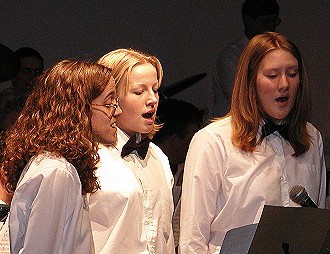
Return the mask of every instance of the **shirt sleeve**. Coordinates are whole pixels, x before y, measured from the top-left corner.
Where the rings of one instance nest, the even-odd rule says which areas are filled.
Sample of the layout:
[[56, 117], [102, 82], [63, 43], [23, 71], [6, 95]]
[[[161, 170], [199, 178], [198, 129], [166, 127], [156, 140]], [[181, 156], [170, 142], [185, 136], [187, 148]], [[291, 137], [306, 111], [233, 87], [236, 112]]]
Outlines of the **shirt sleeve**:
[[215, 142], [216, 137], [202, 130], [195, 135], [191, 142], [188, 152], [185, 165], [182, 192], [180, 238], [180, 249], [181, 253], [209, 253], [209, 247], [211, 224], [220, 208], [218, 202], [218, 196], [221, 190], [221, 168], [224, 164], [223, 153], [221, 150], [221, 143]]
[[63, 240], [63, 233], [67, 222], [73, 212], [74, 208], [72, 205], [77, 203], [78, 192], [81, 191], [79, 182], [73, 177], [68, 170], [62, 169], [70, 166], [63, 163], [59, 163], [50, 166], [44, 165], [36, 173], [27, 179], [23, 179], [17, 190], [14, 198], [10, 216], [10, 229], [11, 247], [13, 253], [54, 253]]
[[320, 166], [321, 177], [320, 181], [321, 181], [320, 185], [319, 198], [317, 204], [318, 207], [321, 208], [325, 208], [326, 200], [326, 168], [324, 154], [322, 137], [318, 130], [317, 132], [318, 138], [318, 150], [320, 154], [320, 159], [321, 157], [319, 168]]

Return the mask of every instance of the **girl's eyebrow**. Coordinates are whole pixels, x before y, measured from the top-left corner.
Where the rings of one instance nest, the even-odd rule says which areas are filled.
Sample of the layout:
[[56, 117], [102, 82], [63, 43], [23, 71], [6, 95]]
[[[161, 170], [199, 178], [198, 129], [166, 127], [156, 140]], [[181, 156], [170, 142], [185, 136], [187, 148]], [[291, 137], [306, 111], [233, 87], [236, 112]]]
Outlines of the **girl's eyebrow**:
[[111, 91], [105, 96], [105, 100], [110, 99], [111, 99], [116, 96], [113, 95], [115, 95], [115, 91]]
[[143, 83], [133, 83], [129, 86], [132, 87], [143, 86], [147, 86]]
[[[267, 71], [278, 70], [283, 68], [281, 67], [273, 67], [275, 68], [269, 67], [271, 68], [266, 68], [263, 70]], [[289, 66], [284, 67], [287, 69], [299, 68], [298, 67], [298, 65], [293, 65]]]

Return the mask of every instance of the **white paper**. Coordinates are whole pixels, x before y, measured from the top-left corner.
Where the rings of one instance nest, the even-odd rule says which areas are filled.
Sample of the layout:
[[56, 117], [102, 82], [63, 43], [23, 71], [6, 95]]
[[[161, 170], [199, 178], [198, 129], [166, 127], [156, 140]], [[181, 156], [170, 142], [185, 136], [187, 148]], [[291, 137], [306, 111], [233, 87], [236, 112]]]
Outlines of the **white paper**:
[[251, 245], [258, 224], [251, 224], [237, 228], [232, 229], [227, 232], [224, 239], [223, 244], [222, 243], [220, 254], [247, 254]]

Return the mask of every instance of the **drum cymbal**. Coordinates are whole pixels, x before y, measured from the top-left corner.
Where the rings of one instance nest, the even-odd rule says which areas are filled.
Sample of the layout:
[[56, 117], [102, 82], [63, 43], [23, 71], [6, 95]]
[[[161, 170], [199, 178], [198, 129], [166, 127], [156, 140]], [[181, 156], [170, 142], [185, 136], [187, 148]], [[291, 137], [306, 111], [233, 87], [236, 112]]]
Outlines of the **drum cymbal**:
[[177, 94], [182, 91], [193, 85], [202, 79], [208, 74], [206, 73], [201, 73], [189, 77], [179, 81], [171, 85], [167, 86], [162, 86], [159, 90], [159, 92], [160, 98], [165, 99], [166, 99]]

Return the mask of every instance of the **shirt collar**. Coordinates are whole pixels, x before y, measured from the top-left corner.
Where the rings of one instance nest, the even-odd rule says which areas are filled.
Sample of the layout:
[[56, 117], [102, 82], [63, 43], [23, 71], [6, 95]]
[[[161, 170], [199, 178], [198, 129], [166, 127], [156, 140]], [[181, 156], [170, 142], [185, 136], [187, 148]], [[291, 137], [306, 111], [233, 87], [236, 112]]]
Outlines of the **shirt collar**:
[[[125, 144], [126, 144], [130, 137], [122, 130], [117, 127], [117, 133], [118, 141], [116, 147], [120, 152]], [[137, 141], [141, 141], [142, 137], [140, 133], [137, 133], [136, 135], [136, 139]]]

